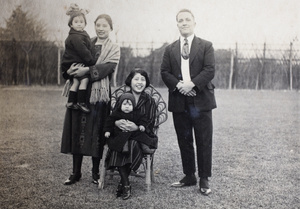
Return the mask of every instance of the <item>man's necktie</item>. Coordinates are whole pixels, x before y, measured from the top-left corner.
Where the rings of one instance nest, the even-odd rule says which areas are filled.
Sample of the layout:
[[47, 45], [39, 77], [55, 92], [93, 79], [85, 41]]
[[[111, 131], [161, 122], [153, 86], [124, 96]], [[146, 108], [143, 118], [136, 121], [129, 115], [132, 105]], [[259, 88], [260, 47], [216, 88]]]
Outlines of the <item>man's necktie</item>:
[[187, 38], [184, 39], [184, 44], [183, 45], [181, 54], [183, 58], [184, 60], [185, 58], [185, 60], [189, 58], [189, 47]]

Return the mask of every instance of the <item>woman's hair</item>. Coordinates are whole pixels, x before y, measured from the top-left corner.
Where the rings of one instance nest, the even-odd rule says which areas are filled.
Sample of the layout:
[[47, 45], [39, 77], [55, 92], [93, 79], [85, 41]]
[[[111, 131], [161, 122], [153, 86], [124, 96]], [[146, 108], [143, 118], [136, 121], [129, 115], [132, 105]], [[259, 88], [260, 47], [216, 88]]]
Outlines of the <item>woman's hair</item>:
[[103, 18], [104, 19], [107, 21], [112, 31], [113, 29], [113, 25], [112, 20], [110, 16], [106, 14], [102, 14], [98, 16], [94, 22], [95, 25], [98, 20]]
[[137, 69], [134, 69], [130, 72], [125, 81], [125, 83], [127, 86], [131, 86], [131, 82], [134, 76], [139, 73], [140, 74], [145, 77], [146, 81], [146, 86], [147, 88], [150, 84], [150, 80], [148, 75], [146, 71], [140, 68], [135, 68]]

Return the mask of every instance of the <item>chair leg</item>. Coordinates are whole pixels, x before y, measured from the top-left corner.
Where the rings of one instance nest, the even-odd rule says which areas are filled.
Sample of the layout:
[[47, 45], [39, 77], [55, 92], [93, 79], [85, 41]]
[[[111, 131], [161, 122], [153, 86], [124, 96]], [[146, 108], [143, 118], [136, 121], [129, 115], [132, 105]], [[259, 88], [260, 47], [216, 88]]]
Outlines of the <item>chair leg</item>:
[[152, 154], [151, 159], [151, 182], [154, 183], [155, 182], [154, 175], [154, 171], [153, 166], [154, 162], [153, 164], [154, 160], [154, 154]]
[[151, 188], [151, 158], [150, 154], [147, 154], [146, 159], [147, 160], [146, 165], [147, 166], [146, 171], [146, 180], [147, 190], [150, 190]]
[[98, 181], [98, 189], [103, 189], [104, 187], [105, 176], [106, 172], [105, 161], [107, 157], [108, 151], [108, 145], [104, 145], [103, 153], [100, 165], [100, 177]]

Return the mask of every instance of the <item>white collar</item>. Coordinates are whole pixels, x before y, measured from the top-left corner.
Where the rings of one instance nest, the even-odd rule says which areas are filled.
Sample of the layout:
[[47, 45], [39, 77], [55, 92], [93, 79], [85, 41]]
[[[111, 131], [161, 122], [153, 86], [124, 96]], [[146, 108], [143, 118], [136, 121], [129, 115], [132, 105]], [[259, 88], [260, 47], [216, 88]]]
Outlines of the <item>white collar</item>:
[[[187, 39], [190, 46], [194, 38], [195, 34], [193, 34], [187, 37]], [[183, 45], [185, 37], [181, 36], [180, 37], [180, 41]]]

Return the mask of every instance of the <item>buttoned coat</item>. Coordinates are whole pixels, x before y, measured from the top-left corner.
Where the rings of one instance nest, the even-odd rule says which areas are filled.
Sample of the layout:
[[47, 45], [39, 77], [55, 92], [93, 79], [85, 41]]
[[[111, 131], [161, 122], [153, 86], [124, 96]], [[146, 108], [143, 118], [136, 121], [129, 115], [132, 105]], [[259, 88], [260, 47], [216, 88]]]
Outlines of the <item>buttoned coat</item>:
[[[196, 96], [193, 97], [195, 106], [200, 111], [208, 111], [216, 108], [216, 102], [214, 92], [214, 86], [211, 81], [214, 77], [215, 73], [215, 64], [214, 49], [211, 42], [202, 39], [195, 36], [192, 42], [190, 53], [189, 62], [191, 80], [195, 85]], [[161, 75], [164, 82], [169, 90], [168, 110], [171, 112], [181, 112], [185, 111], [185, 96], [179, 92], [176, 86], [181, 79], [182, 81], [181, 64], [181, 59], [180, 40], [178, 40], [166, 47], [164, 54], [163, 59], [161, 66]]]

